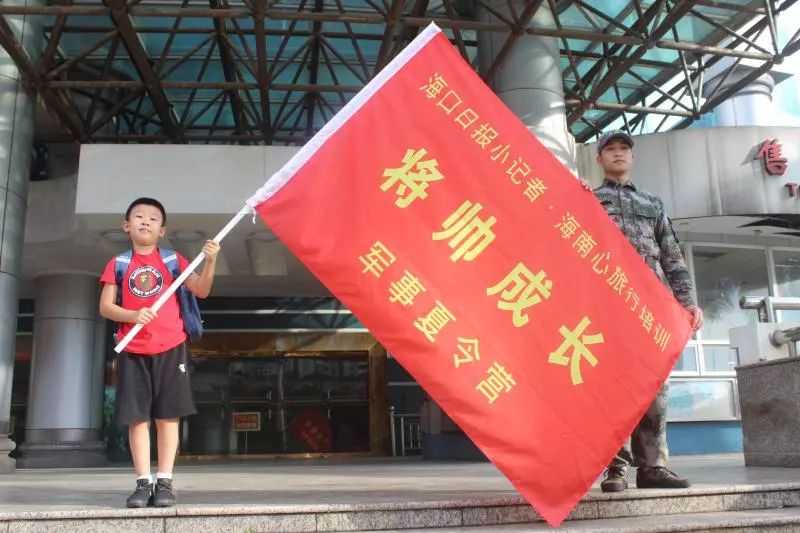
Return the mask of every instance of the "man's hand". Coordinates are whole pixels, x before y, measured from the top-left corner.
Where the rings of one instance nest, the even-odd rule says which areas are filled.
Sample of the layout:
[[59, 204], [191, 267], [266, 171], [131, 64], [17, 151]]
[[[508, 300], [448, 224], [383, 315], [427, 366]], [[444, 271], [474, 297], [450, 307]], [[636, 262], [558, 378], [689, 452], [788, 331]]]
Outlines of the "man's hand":
[[148, 307], [144, 307], [139, 310], [135, 313], [134, 319], [134, 323], [139, 324], [145, 325], [149, 323], [157, 317], [157, 313], [152, 309]]
[[218, 242], [211, 240], [207, 240], [204, 245], [202, 250], [206, 257], [207, 262], [213, 263], [216, 261], [218, 254], [220, 250], [220, 246]]
[[703, 326], [704, 317], [702, 309], [695, 305], [693, 305], [689, 307], [688, 306], [687, 311], [689, 311], [692, 316], [692, 326], [694, 332], [698, 330]]

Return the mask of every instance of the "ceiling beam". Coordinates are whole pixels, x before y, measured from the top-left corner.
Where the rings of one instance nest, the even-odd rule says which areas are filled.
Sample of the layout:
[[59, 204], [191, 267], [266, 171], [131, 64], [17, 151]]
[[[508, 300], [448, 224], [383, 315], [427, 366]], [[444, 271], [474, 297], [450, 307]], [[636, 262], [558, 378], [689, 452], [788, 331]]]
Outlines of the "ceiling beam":
[[[226, 20], [219, 18], [214, 18], [213, 22], [216, 33], [219, 37], [218, 42], [219, 55], [222, 65], [223, 74], [227, 83], [234, 83], [240, 81], [238, 71], [231, 44], [227, 38]], [[244, 107], [244, 103], [237, 88], [228, 89], [229, 96], [228, 100], [230, 104], [236, 135], [242, 135], [246, 133], [247, 128], [247, 124]], [[210, 7], [214, 9], [229, 9], [224, 5], [222, 0], [209, 0]]]
[[145, 88], [160, 119], [162, 126], [172, 143], [181, 143], [181, 132], [173, 116], [171, 105], [150, 62], [146, 51], [136, 31], [124, 0], [104, 0], [105, 5], [108, 6], [111, 19], [119, 32], [120, 37], [140, 77], [144, 83]]
[[83, 139], [83, 132], [82, 123], [79, 116], [73, 111], [60, 93], [43, 86], [43, 80], [19, 41], [15, 38], [13, 30], [4, 16], [0, 15], [0, 45], [8, 54], [14, 62], [25, 84], [32, 90], [39, 93], [47, 109], [54, 113], [62, 127], [71, 134], [75, 140]]

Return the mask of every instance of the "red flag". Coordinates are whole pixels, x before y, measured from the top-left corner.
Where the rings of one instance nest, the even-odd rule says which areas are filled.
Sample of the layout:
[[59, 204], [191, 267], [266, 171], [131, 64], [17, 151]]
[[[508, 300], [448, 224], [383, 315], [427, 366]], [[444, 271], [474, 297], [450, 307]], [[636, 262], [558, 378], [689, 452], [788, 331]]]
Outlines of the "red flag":
[[624, 238], [593, 196], [545, 149], [466, 64], [438, 28], [428, 27], [248, 201], [273, 231], [398, 360], [551, 525], [560, 524], [613, 457], [655, 397], [689, 337], [689, 317]]

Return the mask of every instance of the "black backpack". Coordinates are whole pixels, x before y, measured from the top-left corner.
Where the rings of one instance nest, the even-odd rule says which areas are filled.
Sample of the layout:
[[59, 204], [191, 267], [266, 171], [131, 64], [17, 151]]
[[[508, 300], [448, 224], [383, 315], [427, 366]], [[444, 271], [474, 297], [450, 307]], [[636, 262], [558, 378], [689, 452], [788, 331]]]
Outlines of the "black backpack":
[[[181, 316], [186, 333], [192, 342], [196, 342], [202, 337], [203, 325], [196, 297], [181, 283], [176, 292]], [[121, 306], [122, 296], [122, 281], [132, 259], [132, 249], [115, 256], [115, 278], [117, 286], [117, 305]], [[178, 278], [181, 273], [176, 252], [170, 249], [159, 249], [159, 253], [164, 264], [170, 272], [174, 279]]]

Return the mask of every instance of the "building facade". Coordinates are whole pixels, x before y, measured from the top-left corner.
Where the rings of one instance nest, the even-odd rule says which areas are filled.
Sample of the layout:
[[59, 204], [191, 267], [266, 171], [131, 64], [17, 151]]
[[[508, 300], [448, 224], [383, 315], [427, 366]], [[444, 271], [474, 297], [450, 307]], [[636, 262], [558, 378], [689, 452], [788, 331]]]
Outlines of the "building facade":
[[[112, 0], [51, 7], [32, 0], [0, 5], [0, 152], [2, 224], [0, 255], [0, 460], [1, 468], [95, 465], [127, 458], [124, 430], [113, 421], [115, 370], [111, 325], [97, 316], [98, 278], [108, 260], [130, 246], [120, 228], [127, 203], [139, 196], [158, 196], [170, 213], [166, 245], [192, 258], [254, 191], [430, 20], [440, 23], [464, 57], [541, 142], [577, 175], [599, 184], [593, 139], [603, 130], [623, 126], [636, 135], [634, 183], [662, 197], [681, 240], [707, 324], [688, 344], [671, 377], [669, 440], [673, 453], [729, 452], [742, 448], [734, 367], [738, 357], [730, 347], [729, 329], [758, 319], [755, 313], [737, 308], [740, 295], [800, 296], [800, 124], [797, 91], [796, 63], [788, 61], [800, 45], [790, 1], [777, 4], [774, 14], [749, 3], [740, 8], [639, 2], [496, 2], [392, 3], [388, 10], [369, 2], [268, 7], [261, 1], [204, 4]], [[429, 457], [476, 457], [475, 449], [393, 358], [261, 223], [242, 222], [224, 241], [212, 298], [202, 304], [208, 333], [194, 349], [194, 384], [199, 413], [182, 421], [181, 454], [187, 457], [419, 453]], [[763, 44], [771, 24], [777, 29], [772, 44]], [[800, 319], [786, 312], [783, 322]]]

